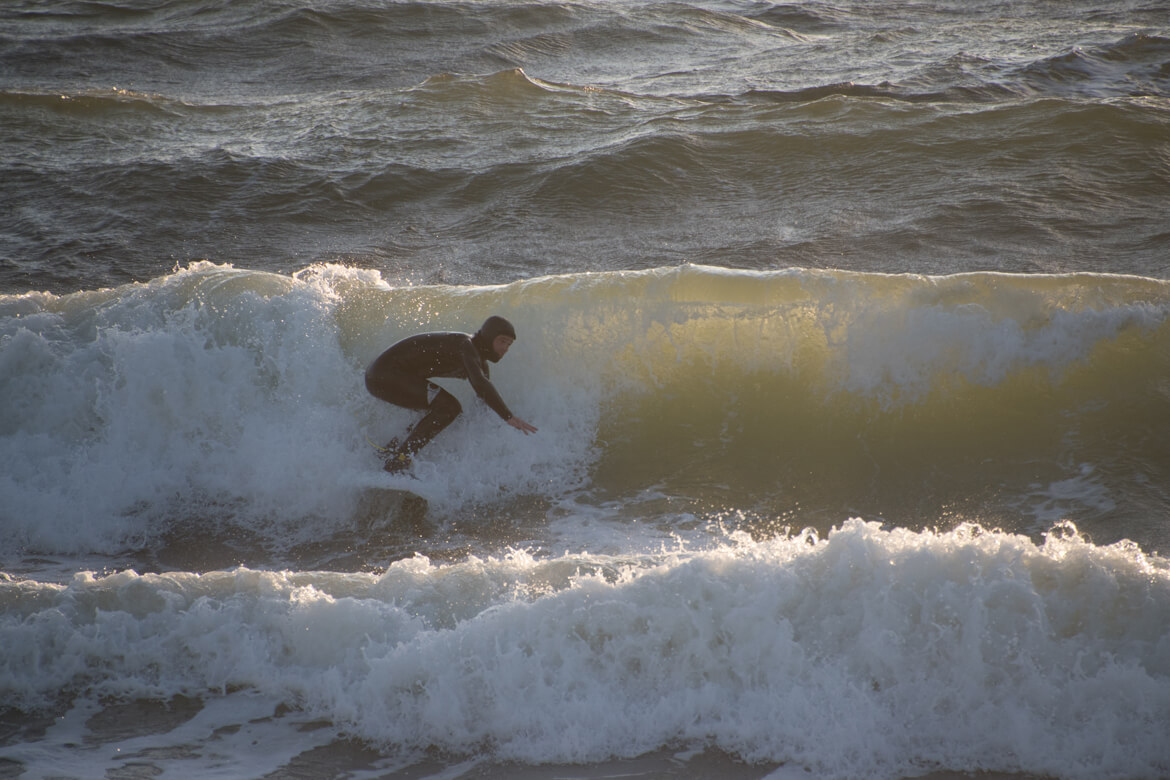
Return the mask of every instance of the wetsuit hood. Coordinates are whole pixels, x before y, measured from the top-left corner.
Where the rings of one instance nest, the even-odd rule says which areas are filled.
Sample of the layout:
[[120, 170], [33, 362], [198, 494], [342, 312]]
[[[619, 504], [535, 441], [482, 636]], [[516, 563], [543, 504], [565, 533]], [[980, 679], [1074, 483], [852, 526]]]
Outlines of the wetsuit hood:
[[487, 319], [474, 335], [472, 340], [480, 354], [488, 361], [495, 363], [500, 360], [500, 356], [495, 352], [493, 345], [496, 338], [502, 334], [516, 340], [516, 333], [514, 327], [508, 320], [502, 317], [493, 315]]

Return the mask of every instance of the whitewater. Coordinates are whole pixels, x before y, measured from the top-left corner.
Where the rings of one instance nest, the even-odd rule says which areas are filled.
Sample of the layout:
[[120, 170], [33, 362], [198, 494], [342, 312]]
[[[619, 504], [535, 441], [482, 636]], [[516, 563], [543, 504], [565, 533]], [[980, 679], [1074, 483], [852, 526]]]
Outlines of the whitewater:
[[[1122, 777], [1163, 772], [1167, 661], [1168, 575], [1164, 561], [1150, 561], [1132, 546], [1094, 547], [1064, 528], [1037, 545], [1026, 538], [964, 526], [945, 534], [887, 530], [852, 520], [821, 541], [814, 532], [757, 542], [739, 534], [708, 550], [620, 556], [563, 554], [539, 559], [522, 552], [442, 566], [419, 555], [393, 564], [382, 575], [237, 570], [212, 573], [80, 575], [66, 585], [5, 584], [6, 601], [19, 586], [27, 618], [20, 627], [6, 626], [5, 687], [26, 707], [82, 684], [94, 695], [168, 701], [209, 698], [207, 709], [185, 705], [187, 719], [172, 731], [125, 740], [118, 749], [166, 768], [208, 776], [265, 774], [289, 758], [282, 737], [268, 750], [276, 724], [306, 732], [296, 750], [327, 744], [341, 733], [384, 749], [377, 772], [410, 765], [438, 743], [447, 751], [526, 763], [599, 761], [614, 755], [636, 756], [664, 745], [714, 746], [752, 762], [783, 762], [823, 776], [896, 775], [959, 762], [970, 771], [1013, 769], [1065, 776]], [[31, 760], [56, 772], [88, 774], [98, 756], [68, 751], [49, 760], [36, 743], [4, 750], [9, 760]], [[94, 707], [80, 706], [46, 728], [49, 744], [69, 743]], [[123, 756], [96, 765], [114, 769]]]

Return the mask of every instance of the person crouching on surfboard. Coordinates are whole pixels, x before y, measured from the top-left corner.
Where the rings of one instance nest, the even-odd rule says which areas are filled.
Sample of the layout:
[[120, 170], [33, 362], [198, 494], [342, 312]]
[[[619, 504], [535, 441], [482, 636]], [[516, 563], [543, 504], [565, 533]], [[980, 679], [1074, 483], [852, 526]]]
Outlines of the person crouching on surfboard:
[[461, 404], [452, 394], [427, 379], [434, 377], [467, 379], [479, 397], [508, 424], [526, 434], [535, 433], [537, 428], [512, 414], [489, 379], [489, 362], [496, 363], [505, 355], [516, 338], [515, 328], [504, 317], [490, 316], [474, 335], [455, 332], [424, 333], [406, 338], [391, 346], [371, 363], [365, 372], [365, 384], [370, 393], [381, 400], [408, 409], [426, 411], [425, 416], [411, 427], [402, 443], [394, 439], [383, 448], [388, 457], [383, 468], [392, 474], [410, 468], [412, 457], [452, 422], [462, 411]]

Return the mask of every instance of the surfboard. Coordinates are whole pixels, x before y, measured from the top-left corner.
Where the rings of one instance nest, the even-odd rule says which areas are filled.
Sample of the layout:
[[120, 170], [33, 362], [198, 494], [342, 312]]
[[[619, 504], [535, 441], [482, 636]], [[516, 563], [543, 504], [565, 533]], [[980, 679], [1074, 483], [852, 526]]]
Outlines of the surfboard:
[[[374, 528], [396, 525], [421, 526], [426, 525], [426, 517], [429, 506], [426, 498], [412, 489], [417, 480], [406, 474], [389, 474], [379, 468], [378, 472], [359, 479], [360, 496], [355, 513], [360, 521]], [[366, 440], [379, 456], [379, 465], [393, 450], [393, 445], [398, 440], [393, 440], [388, 448], [378, 445], [367, 435]]]
[[427, 516], [429, 505], [425, 498], [408, 490], [386, 486], [368, 486], [362, 488], [355, 511], [355, 515], [359, 522], [373, 530], [395, 527], [400, 529], [413, 528], [421, 531], [428, 527]]

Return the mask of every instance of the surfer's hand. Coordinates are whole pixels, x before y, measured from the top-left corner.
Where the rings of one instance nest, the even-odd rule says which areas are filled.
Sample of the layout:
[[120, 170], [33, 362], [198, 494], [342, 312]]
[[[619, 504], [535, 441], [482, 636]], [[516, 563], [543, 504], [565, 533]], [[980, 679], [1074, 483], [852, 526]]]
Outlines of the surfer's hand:
[[533, 433], [537, 432], [537, 428], [520, 418], [515, 416], [514, 416], [505, 421], [511, 426], [521, 431], [527, 435]]

